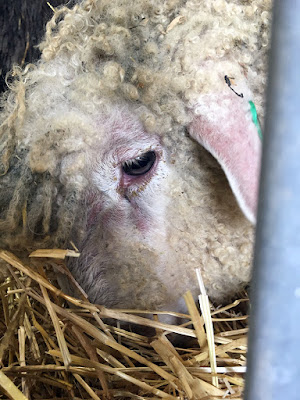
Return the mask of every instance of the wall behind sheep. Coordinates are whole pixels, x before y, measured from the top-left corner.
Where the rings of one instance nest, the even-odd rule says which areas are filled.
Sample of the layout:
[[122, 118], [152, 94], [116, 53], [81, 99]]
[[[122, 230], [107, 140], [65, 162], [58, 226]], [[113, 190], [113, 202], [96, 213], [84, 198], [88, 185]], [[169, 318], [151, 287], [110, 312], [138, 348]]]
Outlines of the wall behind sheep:
[[[40, 42], [44, 34], [46, 24], [53, 14], [53, 12], [46, 0], [13, 0], [9, 1], [4, 1], [0, 2], [0, 92], [6, 89], [5, 77], [12, 67], [13, 64], [23, 65], [37, 60], [40, 56], [40, 52], [37, 46]], [[61, 5], [67, 4], [71, 6], [75, 3], [75, 0], [50, 0], [49, 2], [52, 7], [57, 7]]]

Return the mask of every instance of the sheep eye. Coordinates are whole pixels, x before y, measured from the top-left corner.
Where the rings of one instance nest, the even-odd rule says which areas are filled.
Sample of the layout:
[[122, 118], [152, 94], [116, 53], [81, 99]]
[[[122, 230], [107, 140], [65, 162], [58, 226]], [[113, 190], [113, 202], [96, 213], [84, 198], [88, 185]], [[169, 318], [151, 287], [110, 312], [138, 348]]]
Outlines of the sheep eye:
[[123, 171], [128, 175], [134, 176], [138, 176], [143, 175], [150, 171], [154, 164], [156, 159], [156, 155], [154, 151], [149, 151], [134, 159], [128, 160], [123, 163], [122, 166]]

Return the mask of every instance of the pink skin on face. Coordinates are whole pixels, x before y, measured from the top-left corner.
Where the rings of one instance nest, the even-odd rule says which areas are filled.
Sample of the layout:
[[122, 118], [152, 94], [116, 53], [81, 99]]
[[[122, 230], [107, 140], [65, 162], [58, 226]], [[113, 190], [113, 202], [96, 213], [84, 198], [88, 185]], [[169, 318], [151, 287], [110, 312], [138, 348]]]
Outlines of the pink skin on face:
[[[95, 180], [97, 188], [92, 189], [87, 198], [88, 217], [87, 226], [88, 230], [94, 225], [99, 223], [105, 226], [117, 226], [126, 225], [126, 220], [130, 219], [131, 223], [143, 234], [150, 230], [154, 220], [144, 206], [144, 202], [139, 202], [139, 194], [145, 191], [149, 183], [157, 173], [157, 169], [162, 157], [162, 150], [158, 138], [154, 135], [147, 134], [140, 123], [132, 118], [132, 116], [125, 113], [119, 113], [118, 118], [110, 125], [107, 143], [101, 147], [106, 149], [105, 153], [101, 155], [101, 148], [96, 157], [97, 161], [92, 168], [97, 171]], [[135, 159], [149, 151], [155, 152], [156, 158], [150, 170], [140, 175], [129, 175], [123, 170], [123, 165], [126, 161]], [[109, 186], [106, 182], [110, 182]]]

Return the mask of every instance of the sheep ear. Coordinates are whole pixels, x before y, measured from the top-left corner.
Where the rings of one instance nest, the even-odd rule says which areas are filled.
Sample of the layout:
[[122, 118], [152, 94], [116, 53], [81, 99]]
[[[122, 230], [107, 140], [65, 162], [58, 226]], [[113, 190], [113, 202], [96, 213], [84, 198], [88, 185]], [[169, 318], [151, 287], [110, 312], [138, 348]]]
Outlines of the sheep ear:
[[255, 107], [253, 102], [231, 92], [221, 95], [203, 95], [194, 110], [195, 115], [189, 127], [189, 134], [205, 148], [217, 159], [224, 171], [235, 196], [242, 211], [249, 220], [254, 223], [256, 219], [256, 213], [258, 192], [261, 150], [260, 129], [256, 113]]

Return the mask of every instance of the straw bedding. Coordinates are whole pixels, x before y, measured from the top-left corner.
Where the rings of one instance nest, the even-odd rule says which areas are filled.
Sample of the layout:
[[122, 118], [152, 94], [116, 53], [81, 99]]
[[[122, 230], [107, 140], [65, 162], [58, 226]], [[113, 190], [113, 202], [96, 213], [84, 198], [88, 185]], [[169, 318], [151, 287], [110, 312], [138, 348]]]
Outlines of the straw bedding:
[[[202, 309], [200, 314], [190, 293], [184, 296], [190, 315], [177, 315], [188, 319], [188, 323], [176, 326], [159, 323], [160, 312], [154, 313], [129, 310], [113, 310], [89, 303], [74, 280], [74, 284], [80, 293], [81, 301], [66, 295], [60, 290], [56, 280], [57, 271], [68, 273], [62, 259], [66, 256], [77, 256], [76, 251], [59, 251], [36, 253], [44, 258], [30, 258], [24, 263], [8, 252], [1, 251], [0, 320], [0, 359], [1, 363], [0, 378], [0, 399], [158, 399], [241, 399], [243, 390], [247, 343], [247, 316], [243, 311], [248, 301], [245, 297], [224, 308], [207, 310], [206, 295], [199, 296]], [[149, 338], [122, 328], [122, 321], [128, 322], [133, 326], [139, 324], [155, 328], [155, 335]], [[175, 333], [181, 336], [181, 347], [175, 347], [168, 338]], [[112, 325], [106, 324], [106, 318], [116, 322]], [[212, 322], [214, 334], [209, 329]]]

